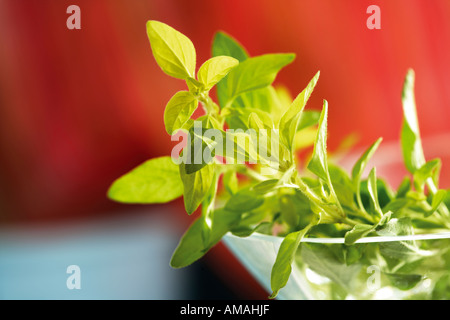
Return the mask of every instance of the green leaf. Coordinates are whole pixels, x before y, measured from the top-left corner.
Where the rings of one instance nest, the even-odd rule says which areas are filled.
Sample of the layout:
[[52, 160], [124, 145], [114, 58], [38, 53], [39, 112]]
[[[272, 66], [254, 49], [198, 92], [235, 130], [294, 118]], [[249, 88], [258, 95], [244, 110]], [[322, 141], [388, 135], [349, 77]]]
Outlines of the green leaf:
[[405, 80], [402, 93], [402, 101], [404, 117], [401, 133], [401, 143], [404, 161], [408, 170], [412, 173], [421, 167], [425, 164], [425, 159], [422, 147], [417, 116], [415, 99], [414, 94], [414, 80], [415, 76], [414, 71], [410, 69], [407, 74]]
[[[192, 174], [200, 170], [209, 164], [213, 162], [213, 158], [214, 154], [213, 150], [202, 138], [202, 136], [199, 136], [190, 131], [188, 137], [187, 148], [183, 149], [183, 157], [184, 169], [187, 174]], [[211, 159], [205, 159], [204, 154], [208, 151], [211, 155]], [[185, 150], [187, 154], [184, 154]]]
[[262, 110], [257, 109], [248, 107], [244, 108], [236, 108], [232, 107], [228, 110], [229, 114], [227, 116], [227, 123], [231, 129], [235, 130], [240, 129], [244, 130], [248, 129], [248, 121], [251, 114], [255, 113], [258, 117], [264, 124], [264, 125], [268, 127], [273, 128], [273, 123], [270, 114]]
[[424, 186], [428, 179], [432, 179], [435, 185], [438, 185], [438, 179], [440, 171], [441, 165], [441, 159], [434, 159], [427, 162], [422, 166], [415, 171], [413, 175], [413, 180], [415, 188], [420, 192], [423, 192]]
[[213, 217], [212, 226], [209, 232], [208, 242], [205, 244], [203, 240], [203, 230], [205, 222], [203, 216], [196, 219], [182, 237], [171, 259], [170, 265], [174, 268], [180, 268], [185, 267], [193, 263], [202, 257], [216, 244], [217, 244], [224, 235], [233, 228], [239, 220], [240, 216], [231, 212], [229, 212], [223, 209], [219, 209], [214, 212]]
[[243, 213], [248, 212], [261, 206], [264, 202], [264, 198], [256, 193], [249, 189], [242, 189], [235, 194], [231, 196], [231, 197], [226, 204], [225, 207], [226, 210], [234, 212], [239, 212]]
[[376, 142], [371, 145], [362, 155], [358, 160], [353, 167], [352, 172], [352, 177], [354, 186], [356, 190], [356, 197], [359, 208], [364, 212], [366, 211], [363, 205], [361, 198], [361, 178], [368, 163], [371, 158], [375, 152], [382, 140], [380, 137]]
[[331, 182], [335, 190], [337, 196], [340, 203], [348, 209], [355, 209], [354, 200], [354, 187], [347, 172], [340, 167], [331, 163], [329, 166], [329, 171]]
[[204, 84], [200, 82], [193, 78], [189, 77], [185, 79], [185, 80], [189, 90], [194, 96], [198, 95], [203, 91], [205, 90], [204, 85]]
[[[379, 244], [379, 249], [381, 254], [385, 259], [389, 259], [394, 264], [399, 264], [413, 262], [432, 253], [424, 250], [419, 250], [415, 241], [394, 241], [392, 242], [384, 242]], [[414, 228], [411, 219], [407, 217], [392, 219], [382, 227], [376, 230], [377, 235], [384, 236], [410, 235], [414, 234]]]
[[294, 260], [296, 252], [301, 240], [309, 229], [306, 228], [296, 232], [289, 233], [283, 240], [277, 254], [276, 261], [272, 269], [271, 276], [271, 288], [273, 292], [269, 298], [272, 299], [276, 297], [280, 289], [286, 285], [291, 273], [292, 268], [292, 264]]
[[300, 120], [302, 117], [302, 113], [305, 106], [316, 85], [320, 75], [320, 72], [317, 72], [315, 76], [311, 79], [307, 86], [296, 98], [291, 105], [286, 111], [281, 118], [279, 123], [281, 142], [293, 153], [293, 143], [296, 131], [298, 131]]
[[368, 183], [368, 185], [367, 185], [372, 204], [374, 208], [375, 212], [377, 212], [381, 217], [383, 214], [379, 203], [378, 196], [377, 180], [376, 173], [376, 169], [375, 167], [370, 171], [369, 176], [367, 181]]
[[276, 91], [274, 87], [270, 85], [265, 87], [247, 92], [240, 95], [233, 100], [231, 107], [238, 108], [251, 108], [263, 111], [269, 114], [271, 118], [272, 122], [278, 122], [279, 117], [281, 117], [281, 102]]
[[431, 215], [436, 211], [447, 196], [448, 195], [448, 191], [446, 190], [440, 189], [433, 195], [432, 204], [431, 203], [432, 208], [425, 214], [425, 217], [427, 217]]
[[325, 99], [323, 108], [319, 122], [319, 126], [317, 134], [312, 157], [310, 161], [307, 166], [310, 171], [326, 182], [330, 182], [328, 167], [326, 146], [327, 136], [327, 124], [328, 104]]
[[353, 244], [355, 245], [347, 246], [346, 249], [346, 253], [345, 262], [347, 266], [349, 266], [360, 261], [360, 260], [363, 255], [364, 251], [366, 247], [366, 244]]
[[282, 218], [289, 226], [296, 227], [299, 223], [300, 216], [298, 215], [296, 211], [295, 204], [291, 196], [287, 195], [281, 195], [279, 198], [279, 205], [281, 213]]
[[350, 245], [354, 243], [359, 239], [364, 237], [373, 231], [374, 231], [375, 227], [373, 225], [361, 224], [357, 224], [359, 225], [355, 225], [353, 229], [349, 231], [345, 234], [345, 244]]
[[[205, 115], [198, 118], [189, 129], [187, 143], [186, 147], [183, 150], [183, 162], [185, 165], [185, 170], [187, 174], [191, 174], [201, 169], [214, 161], [214, 157], [224, 139], [224, 132], [220, 129], [221, 125], [214, 118], [209, 115]], [[216, 130], [208, 130], [210, 129], [218, 129]], [[222, 154], [221, 150], [218, 154]]]
[[360, 273], [361, 268], [361, 264], [357, 263], [348, 265], [339, 260], [332, 251], [330, 245], [307, 243], [303, 243], [301, 250], [301, 262], [305, 264], [310, 269], [320, 275], [329, 279], [348, 291], [352, 291], [356, 283], [358, 274]]
[[271, 223], [269, 222], [262, 222], [254, 226], [243, 226], [245, 225], [235, 227], [231, 229], [232, 234], [239, 237], [248, 237], [254, 233], [259, 231], [271, 225]]
[[390, 273], [384, 273], [390, 281], [392, 285], [401, 290], [409, 290], [415, 287], [422, 279], [422, 275], [414, 274], [410, 274]]
[[397, 189], [397, 191], [396, 198], [400, 198], [405, 197], [407, 193], [411, 190], [411, 182], [410, 177], [405, 177], [402, 181]]
[[226, 56], [216, 56], [206, 61], [200, 68], [197, 74], [199, 80], [204, 86], [204, 90], [209, 90], [223, 78], [235, 67], [239, 64], [238, 60], [234, 58]]
[[175, 94], [170, 100], [167, 105], [164, 112], [164, 121], [166, 130], [169, 135], [171, 135], [177, 130], [183, 127], [190, 118], [198, 106], [198, 101], [193, 94], [187, 91], [180, 91]]
[[236, 59], [240, 62], [242, 62], [248, 58], [249, 56], [245, 49], [235, 39], [223, 32], [217, 32], [214, 37], [213, 42], [212, 49], [212, 53], [213, 57], [220, 56], [227, 56], [232, 57]]
[[184, 186], [184, 200], [185, 208], [188, 214], [192, 214], [198, 207], [201, 203], [205, 197], [213, 181], [214, 175], [214, 164], [207, 165], [194, 173], [190, 174], [186, 173], [185, 164], [179, 164], [179, 171], [183, 186]]
[[236, 193], [238, 190], [238, 180], [237, 175], [235, 171], [230, 170], [226, 172], [225, 173], [223, 177], [223, 183], [225, 188], [231, 195]]
[[276, 259], [271, 272], [271, 285], [272, 293], [269, 298], [272, 299], [276, 297], [280, 289], [284, 287], [289, 279], [292, 269], [292, 264], [295, 258], [295, 254], [302, 239], [312, 226], [318, 223], [318, 220], [313, 220], [310, 224], [303, 229], [299, 231], [293, 232], [288, 234], [283, 240], [278, 251]]
[[406, 208], [410, 206], [411, 206], [412, 200], [408, 198], [397, 198], [399, 199], [395, 199], [390, 202], [385, 206], [383, 208], [384, 211], [391, 211], [394, 213], [392, 214], [397, 214]]
[[152, 20], [147, 22], [147, 33], [151, 46], [153, 54], [158, 64], [163, 71], [170, 76], [181, 79], [185, 79], [189, 77], [194, 78], [196, 63], [196, 54], [194, 46], [189, 38], [171, 27], [161, 22]]
[[249, 129], [253, 129], [257, 132], [261, 129], [271, 129], [267, 127], [255, 112], [251, 112], [253, 113], [250, 113], [248, 121], [248, 127]]
[[299, 131], [314, 125], [317, 125], [319, 121], [320, 117], [320, 112], [313, 110], [303, 110], [300, 119], [297, 129], [297, 131]]
[[[241, 164], [247, 161], [252, 163], [256, 163], [258, 159], [262, 159], [259, 156], [257, 139], [258, 137], [255, 131], [247, 130], [248, 131], [238, 130], [233, 131], [235, 132], [228, 131], [223, 133], [225, 142], [223, 151], [220, 155], [228, 158], [226, 160], [238, 160], [236, 162]], [[228, 154], [231, 152], [228, 152], [229, 146], [233, 146], [233, 151], [234, 155]], [[236, 163], [235, 161], [231, 163]]]
[[388, 222], [391, 216], [391, 212], [389, 211], [381, 217], [381, 219], [375, 225], [359, 224], [355, 225], [352, 230], [346, 232], [345, 237], [345, 244], [348, 245], [352, 245], [358, 240], [366, 236], [377, 229], [378, 227], [382, 227], [386, 225]]
[[[234, 39], [230, 36], [222, 32], [218, 32], [214, 37], [213, 41], [212, 50], [212, 57], [221, 56], [228, 56], [237, 59], [240, 63], [247, 59], [249, 56], [244, 48]], [[217, 83], [217, 94], [220, 105], [224, 107], [226, 102], [227, 96], [227, 81], [225, 80]]]
[[116, 180], [111, 186], [108, 191], [108, 197], [117, 202], [146, 204], [155, 203], [165, 203], [173, 200], [179, 197], [183, 194], [183, 188], [178, 171], [178, 166], [172, 161], [171, 157], [162, 157], [149, 160], [145, 162]]
[[268, 54], [255, 57], [249, 58], [242, 62], [227, 75], [227, 86], [226, 99], [222, 102], [224, 106], [238, 96], [246, 92], [247, 92], [268, 86], [274, 81], [277, 74], [283, 67], [289, 64], [294, 60], [295, 56], [294, 54]]
[[382, 138], [380, 138], [372, 144], [361, 156], [358, 160], [353, 167], [352, 172], [352, 178], [356, 188], [358, 183], [359, 185], [360, 180], [369, 161], [372, 157], [375, 152], [382, 141]]
[[450, 300], [450, 274], [446, 274], [442, 276], [438, 279], [438, 280], [434, 286], [432, 293], [432, 297], [431, 295], [432, 300]]
[[279, 179], [270, 179], [258, 183], [251, 188], [252, 191], [258, 194], [265, 194], [269, 192], [274, 190], [274, 189], [279, 183]]

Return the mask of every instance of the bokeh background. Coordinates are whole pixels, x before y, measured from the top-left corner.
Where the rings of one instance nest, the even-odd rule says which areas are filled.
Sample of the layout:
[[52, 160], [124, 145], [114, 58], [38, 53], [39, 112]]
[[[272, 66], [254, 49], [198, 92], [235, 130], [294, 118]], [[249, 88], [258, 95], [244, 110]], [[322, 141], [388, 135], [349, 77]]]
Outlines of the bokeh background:
[[[181, 199], [167, 205], [145, 206], [130, 206], [111, 203], [104, 194], [113, 180], [149, 158], [169, 154], [173, 145], [163, 126], [163, 108], [174, 92], [184, 88], [184, 83], [162, 73], [152, 56], [145, 30], [146, 21], [152, 19], [167, 23], [188, 36], [196, 47], [199, 63], [209, 58], [211, 41], [216, 31], [223, 30], [238, 39], [252, 55], [276, 52], [295, 52], [297, 60], [278, 75], [276, 82], [284, 85], [294, 94], [302, 90], [312, 76], [320, 69], [321, 78], [307, 108], [320, 109], [324, 98], [329, 102], [329, 150], [337, 150], [342, 140], [353, 133], [357, 138], [355, 148], [367, 146], [380, 136], [389, 142], [398, 139], [401, 123], [401, 87], [407, 69], [411, 67], [416, 71], [416, 94], [421, 130], [424, 137], [440, 137], [441, 152], [447, 148], [450, 114], [450, 2], [446, 0], [351, 1], [347, 0], [226, 0], [94, 0], [0, 0], [0, 298], [109, 298], [190, 299], [216, 298], [263, 299], [268, 295], [246, 272], [223, 245], [219, 244], [203, 260], [184, 270], [171, 270], [167, 264], [178, 240], [193, 218], [185, 214]], [[79, 264], [82, 271], [82, 290], [68, 290], [65, 285], [67, 265]], [[74, 3], [81, 8], [81, 30], [68, 30], [66, 8]], [[381, 30], [368, 30], [366, 8], [374, 3], [381, 8]]]

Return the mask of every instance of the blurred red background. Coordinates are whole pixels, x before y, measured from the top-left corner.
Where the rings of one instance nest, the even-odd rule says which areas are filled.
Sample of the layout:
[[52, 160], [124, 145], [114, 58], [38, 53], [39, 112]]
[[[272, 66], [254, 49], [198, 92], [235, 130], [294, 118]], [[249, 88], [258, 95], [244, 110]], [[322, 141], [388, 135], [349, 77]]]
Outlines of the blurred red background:
[[[349, 1], [247, 0], [207, 1], [145, 0], [78, 0], [74, 1], [32, 0], [24, 1], [0, 0], [0, 215], [4, 223], [31, 223], [111, 214], [124, 206], [111, 203], [104, 195], [113, 180], [148, 158], [169, 154], [173, 145], [163, 126], [163, 108], [174, 92], [184, 88], [184, 82], [166, 77], [153, 59], [145, 29], [146, 20], [153, 19], [167, 23], [188, 36], [196, 46], [198, 64], [210, 57], [210, 46], [215, 31], [223, 30], [237, 38], [252, 55], [275, 52], [294, 52], [297, 56], [295, 62], [281, 72], [276, 81], [287, 86], [293, 94], [300, 92], [318, 69], [322, 77], [307, 107], [320, 110], [323, 98], [329, 101], [329, 149], [336, 148], [344, 137], [352, 133], [358, 133], [358, 146], [368, 145], [381, 135], [387, 140], [397, 140], [401, 123], [401, 89], [406, 70], [410, 67], [416, 71], [416, 94], [421, 130], [424, 136], [448, 132], [450, 92], [450, 2], [446, 0]], [[76, 3], [81, 9], [81, 30], [68, 30], [66, 26], [66, 7]], [[366, 8], [374, 3], [381, 8], [381, 30], [368, 30]], [[178, 200], [179, 216], [174, 219], [184, 226], [190, 221]]]

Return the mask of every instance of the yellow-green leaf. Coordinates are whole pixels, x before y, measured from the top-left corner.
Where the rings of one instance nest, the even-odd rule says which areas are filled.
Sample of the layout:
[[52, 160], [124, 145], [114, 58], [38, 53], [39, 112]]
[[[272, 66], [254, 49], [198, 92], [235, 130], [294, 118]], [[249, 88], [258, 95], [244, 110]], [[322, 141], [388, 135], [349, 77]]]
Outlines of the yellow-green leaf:
[[304, 108], [316, 85], [320, 75], [320, 72], [317, 72], [315, 76], [311, 79], [307, 86], [296, 98], [280, 119], [279, 127], [281, 132], [281, 138], [284, 145], [293, 153], [293, 144], [295, 135], [297, 131], [302, 114]]
[[231, 101], [241, 94], [271, 85], [275, 79], [278, 72], [284, 67], [289, 64], [294, 60], [295, 56], [294, 54], [267, 54], [255, 57], [249, 58], [242, 62], [228, 74], [227, 81], [227, 95], [225, 103]]
[[113, 200], [124, 203], [138, 203], [142, 204], [159, 203], [165, 203], [180, 197], [183, 193], [183, 186], [179, 174], [178, 166], [172, 160], [170, 156], [150, 159], [116, 180], [108, 190], [108, 197]]
[[184, 124], [189, 120], [193, 113], [196, 109], [198, 105], [198, 101], [193, 94], [187, 91], [180, 91], [175, 94], [170, 100], [167, 105], [165, 109], [164, 116], [164, 121], [166, 130], [169, 135], [171, 135], [177, 130], [183, 127]]
[[203, 63], [199, 70], [197, 74], [198, 79], [204, 86], [204, 90], [209, 90], [223, 78], [235, 67], [239, 64], [238, 60], [231, 57], [225, 56], [218, 56], [210, 59]]
[[214, 164], [206, 165], [201, 169], [190, 174], [186, 173], [185, 164], [180, 164], [179, 169], [180, 175], [184, 189], [184, 194], [183, 192], [185, 208], [188, 214], [192, 214], [199, 206], [205, 197], [209, 189], [214, 177]]
[[292, 269], [292, 264], [295, 258], [295, 254], [302, 239], [312, 226], [317, 224], [319, 221], [316, 217], [313, 221], [302, 230], [290, 233], [284, 238], [281, 244], [277, 254], [276, 260], [272, 268], [271, 275], [271, 285], [272, 293], [269, 298], [272, 299], [276, 297], [280, 289], [284, 287], [289, 279]]
[[404, 117], [401, 133], [401, 145], [405, 164], [408, 170], [413, 173], [425, 164], [425, 159], [422, 147], [418, 121], [417, 116], [415, 99], [414, 94], [414, 82], [415, 76], [414, 71], [410, 69], [407, 74], [404, 83], [402, 94], [402, 101]]
[[181, 79], [185, 79], [189, 77], [194, 78], [196, 63], [196, 54], [194, 46], [189, 38], [171, 27], [161, 22], [152, 20], [147, 22], [147, 34], [149, 38], [153, 54], [158, 64], [164, 72], [170, 76]]

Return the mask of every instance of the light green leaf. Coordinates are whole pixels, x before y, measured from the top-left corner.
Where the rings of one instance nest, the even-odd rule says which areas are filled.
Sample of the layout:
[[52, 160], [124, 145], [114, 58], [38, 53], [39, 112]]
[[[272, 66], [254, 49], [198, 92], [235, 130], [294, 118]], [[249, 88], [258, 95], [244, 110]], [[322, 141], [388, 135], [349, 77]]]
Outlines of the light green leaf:
[[353, 167], [352, 172], [352, 178], [354, 182], [355, 188], [360, 182], [360, 180], [369, 161], [372, 157], [375, 152], [382, 141], [382, 138], [380, 138], [372, 144], [361, 156], [358, 160]]
[[231, 230], [232, 234], [239, 237], [248, 237], [254, 233], [256, 232], [260, 232], [260, 230], [270, 227], [271, 223], [266, 221], [258, 224], [254, 226], [252, 225], [239, 225], [235, 227]]
[[434, 286], [431, 297], [432, 300], [450, 300], [450, 274], [446, 273], [437, 280]]
[[366, 236], [372, 232], [377, 230], [377, 228], [385, 226], [389, 221], [391, 217], [392, 213], [392, 212], [388, 211], [387, 213], [383, 215], [379, 221], [375, 224], [374, 225], [362, 224], [358, 224], [354, 226], [352, 230], [346, 232], [345, 237], [345, 244], [348, 245], [352, 245], [358, 240]]
[[397, 189], [397, 191], [396, 198], [400, 198], [405, 197], [407, 193], [411, 190], [411, 181], [409, 176], [408, 176], [404, 178]]
[[205, 85], [195, 79], [190, 77], [189, 77], [185, 79], [185, 80], [189, 90], [194, 96], [198, 95], [203, 91], [205, 90], [204, 86]]
[[[214, 161], [215, 152], [216, 152], [220, 145], [220, 139], [223, 139], [223, 131], [220, 130], [221, 125], [214, 118], [209, 115], [205, 115], [198, 118], [189, 129], [187, 143], [186, 147], [183, 150], [183, 161], [185, 164], [185, 170], [187, 174], [191, 174], [201, 169]], [[216, 130], [208, 130], [210, 129], [218, 129]], [[222, 154], [221, 150], [218, 154]], [[192, 119], [188, 120], [192, 122]], [[218, 138], [218, 141], [214, 140]]]
[[180, 91], [175, 94], [169, 101], [165, 109], [164, 114], [164, 121], [166, 130], [169, 135], [171, 135], [177, 130], [183, 127], [190, 118], [198, 106], [198, 101], [193, 94], [187, 91]]
[[238, 60], [234, 58], [226, 56], [218, 56], [210, 59], [205, 62], [200, 68], [197, 74], [198, 79], [204, 86], [204, 90], [209, 90], [223, 78], [235, 67], [239, 64]]
[[214, 211], [212, 224], [207, 243], [204, 243], [203, 234], [203, 230], [205, 222], [205, 217], [201, 216], [196, 220], [193, 223], [185, 233], [181, 239], [171, 259], [170, 265], [174, 268], [180, 268], [185, 267], [193, 263], [205, 255], [213, 246], [219, 242], [221, 238], [239, 222], [240, 216], [232, 212], [227, 211], [223, 209]]
[[270, 179], [258, 183], [252, 186], [251, 190], [257, 194], [265, 194], [269, 192], [274, 190], [278, 185], [280, 181], [279, 179]]
[[264, 198], [260, 195], [249, 189], [243, 189], [232, 195], [226, 204], [225, 207], [226, 210], [234, 212], [239, 212], [243, 213], [248, 212], [257, 208], [261, 206], [264, 202]]
[[297, 213], [297, 211], [295, 207], [295, 204], [291, 196], [287, 195], [281, 195], [278, 200], [279, 200], [279, 204], [282, 218], [289, 226], [296, 227], [299, 223], [300, 216]]
[[354, 187], [347, 172], [340, 167], [334, 164], [330, 164], [328, 170], [329, 168], [330, 179], [339, 201], [341, 205], [346, 207], [351, 210], [355, 210], [354, 197]]
[[295, 254], [302, 239], [312, 226], [318, 223], [317, 219], [303, 229], [299, 231], [293, 232], [288, 234], [283, 240], [278, 251], [275, 263], [273, 266], [271, 273], [271, 285], [272, 293], [269, 298], [272, 299], [276, 297], [280, 289], [284, 287], [289, 279], [292, 269], [292, 264], [295, 258]]
[[373, 225], [361, 224], [357, 224], [359, 225], [355, 225], [353, 229], [349, 231], [345, 234], [345, 244], [350, 245], [354, 243], [359, 239], [364, 237], [373, 231], [374, 231], [375, 227]]
[[231, 129], [235, 130], [240, 129], [244, 130], [248, 129], [248, 121], [251, 113], [255, 113], [259, 118], [267, 127], [270, 126], [273, 128], [273, 123], [270, 114], [262, 110], [255, 108], [237, 108], [231, 107], [233, 108], [228, 109], [229, 113], [227, 117], [227, 123]]
[[376, 177], [376, 169], [377, 168], [373, 167], [369, 174], [368, 181], [367, 180], [368, 185], [367, 185], [372, 204], [375, 210], [380, 216], [380, 218], [383, 214], [381, 210], [378, 198], [377, 178]]
[[[186, 148], [186, 155], [183, 154], [184, 162], [184, 169], [187, 174], [192, 174], [200, 170], [209, 164], [213, 162], [214, 153], [214, 149], [207, 144], [204, 140], [190, 133], [188, 141], [188, 148]], [[210, 154], [212, 158], [207, 159], [203, 156], [205, 153]]]
[[238, 190], [239, 183], [236, 172], [231, 170], [230, 170], [226, 172], [225, 173], [223, 177], [223, 183], [225, 188], [231, 195], [236, 193]]
[[214, 175], [214, 164], [206, 165], [201, 169], [195, 172], [190, 174], [186, 173], [185, 164], [181, 163], [179, 167], [179, 171], [182, 183], [184, 187], [184, 192], [183, 192], [185, 208], [188, 214], [192, 214], [198, 207], [201, 203], [205, 197], [213, 181]]
[[247, 92], [240, 95], [233, 100], [231, 107], [238, 108], [251, 108], [263, 111], [270, 114], [272, 120], [273, 117], [273, 122], [278, 123], [281, 114], [282, 105], [277, 93], [273, 86], [270, 85], [265, 87]]
[[306, 104], [316, 85], [320, 75], [320, 72], [317, 72], [315, 76], [311, 79], [307, 86], [296, 98], [291, 105], [286, 111], [281, 118], [279, 123], [281, 142], [293, 153], [293, 143], [295, 135], [298, 129], [303, 110]]
[[415, 75], [413, 70], [409, 69], [405, 79], [402, 95], [402, 101], [404, 117], [401, 133], [401, 143], [404, 161], [408, 170], [412, 173], [421, 167], [425, 164], [425, 159], [422, 147], [417, 116], [415, 99], [414, 94], [414, 81]]
[[415, 171], [413, 175], [413, 180], [415, 188], [420, 192], [423, 192], [425, 183], [426, 183], [427, 179], [432, 179], [435, 185], [438, 186], [438, 179], [441, 167], [441, 159], [434, 159], [427, 162], [422, 166]]
[[425, 214], [425, 217], [427, 217], [431, 215], [436, 211], [447, 196], [450, 193], [446, 190], [440, 189], [433, 195], [433, 197], [431, 205], [432, 208]]
[[113, 200], [118, 202], [129, 203], [147, 204], [154, 203], [165, 203], [173, 200], [179, 197], [183, 194], [183, 188], [178, 171], [178, 166], [172, 161], [171, 157], [162, 157], [149, 160], [145, 162], [116, 180], [111, 186], [108, 191], [108, 197]]
[[356, 190], [356, 197], [359, 208], [364, 212], [366, 211], [363, 205], [361, 198], [361, 191], [360, 193], [361, 185], [361, 178], [368, 163], [377, 149], [381, 142], [383, 138], [380, 138], [372, 144], [361, 156], [358, 160], [353, 167], [352, 172], [352, 176], [353, 184]]
[[226, 98], [223, 102], [225, 106], [231, 101], [241, 94], [254, 90], [268, 86], [274, 81], [277, 74], [283, 67], [289, 64], [294, 60], [295, 56], [294, 54], [268, 54], [255, 57], [249, 58], [242, 62], [227, 75], [227, 87]]
[[312, 157], [310, 161], [307, 166], [309, 170], [326, 182], [330, 181], [329, 176], [327, 157], [326, 145], [327, 137], [327, 124], [328, 104], [325, 99], [323, 108], [319, 122], [319, 126], [317, 134]]
[[181, 79], [185, 79], [189, 77], [194, 78], [196, 63], [196, 54], [194, 46], [189, 38], [171, 27], [161, 22], [152, 20], [147, 22], [147, 34], [149, 38], [153, 54], [158, 64], [164, 72], [170, 76]]
[[263, 122], [256, 113], [252, 112], [253, 113], [250, 113], [248, 121], [248, 127], [249, 129], [253, 129], [257, 132], [259, 132], [260, 129], [270, 129], [272, 128], [267, 128], [267, 126], [265, 126]]
[[297, 129], [297, 131], [299, 131], [314, 125], [317, 125], [319, 121], [320, 117], [320, 112], [313, 110], [304, 110], [301, 115], [299, 123]]

